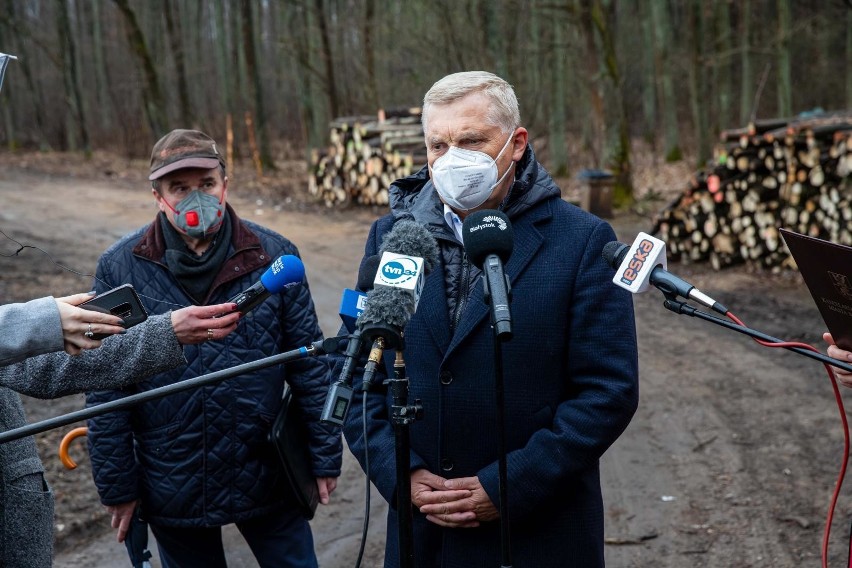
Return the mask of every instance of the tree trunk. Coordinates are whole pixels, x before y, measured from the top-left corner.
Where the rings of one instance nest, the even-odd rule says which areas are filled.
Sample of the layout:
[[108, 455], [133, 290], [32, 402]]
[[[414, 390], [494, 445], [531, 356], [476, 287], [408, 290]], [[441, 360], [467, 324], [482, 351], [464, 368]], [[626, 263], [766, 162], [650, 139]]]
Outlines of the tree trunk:
[[336, 74], [335, 76], [333, 55], [331, 51], [331, 45], [323, 0], [314, 0], [315, 11], [320, 33], [321, 47], [320, 51], [325, 70], [326, 90], [328, 98], [331, 115], [335, 117], [339, 116], [339, 102], [337, 93]]
[[15, 151], [19, 146], [15, 132], [15, 126], [12, 117], [11, 106], [8, 93], [0, 92], [0, 107], [2, 107], [3, 115], [3, 121], [5, 125], [6, 144], [8, 151]]
[[733, 51], [732, 31], [730, 23], [730, 8], [728, 2], [719, 2], [716, 6], [715, 19], [714, 17], [717, 41], [717, 45], [715, 49], [715, 81], [713, 85], [713, 90], [717, 95], [718, 110], [716, 114], [717, 122], [712, 132], [715, 136], [723, 129], [731, 127], [731, 113], [732, 85], [730, 58]]
[[103, 37], [101, 22], [101, 0], [92, 0], [90, 4], [92, 11], [93, 58], [95, 67], [96, 95], [99, 119], [102, 128], [106, 131], [111, 130], [112, 120], [112, 103], [108, 87], [109, 83], [104, 54]]
[[[11, 109], [12, 105], [10, 99], [9, 88], [2, 89], [2, 85], [4, 81], [4, 74], [3, 67], [6, 66], [7, 70], [10, 63], [14, 65], [16, 60], [6, 59], [0, 62], [0, 109], [2, 109], [3, 121], [5, 125], [5, 131], [0, 131], [0, 134], [5, 134], [6, 144], [9, 151], [13, 151], [17, 149], [19, 145], [15, 132], [15, 125]], [[4, 21], [0, 20], [0, 45], [9, 46], [5, 48], [15, 54], [13, 42], [5, 38], [13, 36], [8, 31]], [[6, 1], [3, 8], [8, 10], [10, 2]]]
[[68, 106], [68, 134], [69, 150], [77, 151], [77, 136], [84, 152], [88, 157], [91, 153], [90, 140], [85, 118], [84, 105], [81, 94], [79, 83], [78, 67], [76, 63], [76, 44], [74, 40], [75, 35], [71, 29], [70, 19], [68, 11], [67, 0], [57, 0], [57, 15], [60, 47], [62, 51], [62, 67], [65, 89], [65, 95]]
[[366, 87], [368, 104], [373, 108], [377, 109], [382, 108], [382, 104], [376, 75], [375, 60], [374, 31], [376, 28], [376, 14], [375, 8], [376, 0], [364, 0], [365, 11], [363, 31], [364, 53], [364, 58], [366, 66]]
[[[32, 65], [12, 63], [16, 70], [20, 70], [26, 82], [28, 96], [33, 106], [35, 123], [38, 131], [33, 135], [38, 141], [40, 151], [52, 151], [47, 135], [46, 104], [42, 84], [35, 79]], [[11, 52], [25, 62], [31, 61], [35, 50], [31, 49], [33, 42], [24, 40], [33, 38], [23, 21], [19, 20], [20, 14], [16, 12], [13, 0], [5, 0], [4, 10], [0, 12], [0, 24], [4, 24], [6, 31], [5, 37], [13, 41], [8, 43]], [[15, 113], [10, 115], [12, 127], [17, 124]], [[2, 18], [5, 13], [6, 18]], [[10, 32], [14, 29], [14, 33]]]
[[320, 99], [315, 93], [319, 90], [316, 86], [316, 78], [319, 74], [313, 65], [312, 56], [315, 52], [312, 45], [312, 41], [315, 37], [313, 30], [311, 8], [305, 5], [289, 7], [289, 18], [284, 27], [295, 30], [292, 46], [292, 50], [295, 55], [296, 61], [295, 69], [298, 88], [300, 120], [307, 154], [313, 148], [320, 148], [325, 142], [325, 127], [322, 110], [317, 103]]
[[852, 6], [850, 9], [846, 10], [846, 43], [845, 55], [846, 63], [845, 67], [846, 69], [845, 75], [846, 79], [846, 101], [845, 108], [852, 108]]
[[126, 35], [131, 51], [141, 66], [143, 73], [143, 83], [142, 94], [145, 113], [153, 139], [158, 139], [166, 133], [167, 123], [164, 110], [165, 106], [164, 98], [161, 90], [158, 75], [147, 46], [144, 36], [134, 13], [127, 0], [113, 0], [123, 16]]
[[[355, 86], [357, 83], [359, 89], [364, 81], [352, 79], [356, 67], [360, 68], [362, 64], [354, 65], [351, 58], [354, 52], [360, 53], [362, 48], [356, 35], [342, 32], [342, 21], [348, 10], [341, 5], [346, 3], [345, 0], [325, 0], [322, 21], [326, 27], [326, 32], [330, 40], [328, 53], [331, 54], [331, 68], [334, 73], [335, 93], [337, 98], [338, 112], [341, 115], [351, 114], [355, 106], [356, 90]], [[324, 0], [318, 0], [318, 4]]]
[[468, 69], [468, 59], [465, 55], [465, 48], [459, 44], [460, 34], [456, 31], [455, 26], [456, 19], [453, 16], [453, 10], [457, 3], [452, 0], [435, 0], [434, 4], [430, 4], [434, 9], [437, 14], [440, 21], [439, 29], [442, 34], [441, 44], [449, 57], [445, 64], [453, 68], [464, 69]]
[[777, 53], [778, 75], [778, 83], [777, 87], [778, 97], [778, 115], [787, 117], [792, 115], [792, 91], [791, 68], [791, 42], [792, 38], [791, 19], [791, 7], [790, 0], [777, 0], [778, 14], [778, 49]]
[[697, 166], [702, 168], [709, 157], [709, 150], [707, 110], [705, 104], [707, 100], [707, 92], [704, 43], [705, 20], [703, 12], [704, 3], [699, 0], [694, 0], [690, 3], [689, 12], [690, 34], [692, 41], [692, 54], [689, 72], [690, 97], [694, 128], [697, 141]]
[[541, 52], [541, 33], [542, 21], [541, 10], [534, 4], [530, 12], [529, 33], [526, 39], [528, 51], [510, 50], [510, 57], [514, 56], [523, 61], [531, 61], [527, 78], [527, 93], [525, 109], [522, 113], [522, 123], [529, 125], [532, 121], [536, 121], [542, 110], [542, 78], [546, 73], [547, 64], [543, 57], [539, 56]]
[[566, 132], [566, 90], [565, 83], [567, 79], [566, 64], [567, 51], [565, 47], [564, 30], [566, 23], [563, 17], [551, 17], [552, 41], [549, 86], [550, 96], [548, 118], [548, 148], [550, 160], [550, 165], [555, 175], [560, 177], [568, 175], [568, 159], [565, 140]]
[[754, 119], [756, 113], [754, 95], [754, 83], [750, 37], [751, 33], [751, 12], [752, 0], [742, 0], [739, 22], [740, 54], [740, 123], [745, 124]]
[[621, 206], [631, 203], [633, 199], [633, 193], [631, 163], [631, 148], [625, 100], [623, 96], [621, 74], [616, 53], [614, 33], [615, 11], [615, 0], [594, 0], [591, 11], [591, 16], [598, 34], [602, 52], [605, 76], [609, 79], [608, 99], [609, 119], [605, 122], [609, 124], [607, 160], [607, 165], [614, 175], [613, 200], [614, 204]]
[[253, 0], [242, 0], [241, 4], [243, 39], [247, 73], [253, 98], [255, 111], [254, 116], [255, 130], [257, 135], [261, 165], [268, 169], [274, 169], [274, 164], [269, 149], [269, 143], [262, 85], [259, 69], [258, 58], [255, 41], [255, 34], [252, 10]]
[[656, 62], [655, 66], [657, 82], [661, 87], [661, 94], [662, 100], [660, 106], [664, 128], [665, 144], [665, 158], [667, 162], [681, 161], [682, 155], [679, 139], [679, 127], [677, 117], [677, 102], [675, 95], [669, 51], [673, 45], [671, 27], [668, 10], [668, 3], [664, 0], [650, 0], [652, 17], [654, 23]]
[[[519, 32], [525, 43], [531, 40], [525, 31], [532, 16], [532, 11], [536, 10], [535, 1], [528, 11], [526, 1], [522, 4], [520, 0], [504, 0], [503, 8], [501, 15], [503, 23], [499, 32], [503, 40], [502, 46], [503, 52], [502, 58], [504, 69], [503, 78], [509, 77], [512, 72], [518, 68], [519, 50], [514, 47], [518, 45]], [[522, 25], [509, 15], [523, 14], [526, 21]], [[513, 46], [510, 50], [507, 46]], [[528, 67], [524, 69], [531, 71]], [[527, 59], [520, 59], [521, 62]]]
[[[15, 127], [11, 110], [10, 96], [8, 87], [4, 91], [2, 88], [4, 73], [3, 69], [4, 65], [8, 66], [9, 60], [0, 61], [0, 109], [2, 109], [3, 121], [5, 125], [5, 130], [6, 144], [9, 151], [14, 151], [18, 148], [19, 144], [16, 138]], [[4, 41], [7, 34], [4, 26], [0, 22], [0, 45], [4, 45]], [[12, 45], [10, 41], [9, 45]]]
[[213, 8], [215, 12], [214, 18], [216, 27], [215, 48], [218, 70], [220, 103], [225, 114], [233, 116], [235, 109], [232, 95], [234, 81], [229, 79], [233, 77], [234, 66], [233, 61], [228, 59], [228, 53], [234, 53], [228, 49], [231, 42], [228, 32], [231, 28], [226, 24], [228, 20], [225, 8], [231, 5], [224, 0], [216, 0]]
[[181, 29], [181, 19], [179, 11], [176, 19], [172, 11], [178, 9], [178, 4], [172, 0], [163, 0], [162, 9], [165, 20], [170, 49], [174, 62], [177, 75], [176, 79], [178, 90], [179, 110], [180, 116], [178, 122], [186, 128], [195, 127], [195, 122], [187, 82], [187, 77], [184, 54], [184, 45], [185, 39]]
[[581, 56], [584, 64], [584, 75], [587, 88], [590, 115], [588, 121], [583, 122], [588, 125], [586, 145], [592, 153], [596, 167], [602, 167], [603, 152], [601, 147], [606, 135], [606, 123], [605, 102], [600, 81], [596, 78], [600, 77], [601, 67], [595, 39], [594, 23], [591, 17], [591, 10], [585, 6], [585, 0], [576, 0], [572, 10], [579, 15], [580, 23], [580, 29], [585, 46]]
[[482, 28], [485, 35], [484, 43], [490, 56], [495, 74], [504, 78], [508, 76], [507, 62], [506, 58], [504, 37], [502, 31], [502, 15], [505, 11], [504, 1], [500, 0], [481, 0], [480, 7], [480, 11], [483, 20], [483, 24]]
[[236, 73], [238, 88], [236, 107], [239, 110], [244, 110], [252, 106], [251, 96], [246, 61], [244, 33], [242, 27], [242, 19], [240, 5], [233, 5], [230, 11], [232, 20], [230, 25], [234, 35], [234, 50], [236, 53]]
[[[637, 0], [635, 6], [637, 15], [641, 24], [642, 42], [643, 74], [647, 77], [655, 77], [655, 65], [654, 33], [653, 22], [647, 0]], [[643, 123], [645, 133], [644, 138], [651, 144], [652, 150], [656, 150], [656, 142], [658, 123], [656, 108], [657, 108], [657, 88], [656, 81], [646, 81], [642, 90], [642, 104], [644, 119]]]

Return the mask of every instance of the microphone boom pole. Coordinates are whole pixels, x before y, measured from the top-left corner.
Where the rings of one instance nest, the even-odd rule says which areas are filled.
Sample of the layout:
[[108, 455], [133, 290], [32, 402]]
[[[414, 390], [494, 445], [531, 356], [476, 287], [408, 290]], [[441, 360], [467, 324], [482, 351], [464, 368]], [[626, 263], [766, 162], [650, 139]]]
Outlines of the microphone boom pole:
[[0, 433], [0, 444], [11, 441], [83, 420], [109, 412], [124, 409], [139, 403], [160, 398], [167, 395], [214, 383], [243, 374], [308, 357], [317, 356], [337, 351], [341, 338], [336, 337], [314, 342], [309, 345], [251, 362], [196, 377], [84, 409], [10, 430]]
[[[788, 343], [783, 340], [721, 318], [700, 310], [683, 302], [668, 297], [664, 302], [664, 307], [677, 314], [695, 317], [751, 337], [771, 343]], [[787, 346], [786, 349], [852, 373], [852, 364], [830, 357], [821, 353], [799, 347]]]

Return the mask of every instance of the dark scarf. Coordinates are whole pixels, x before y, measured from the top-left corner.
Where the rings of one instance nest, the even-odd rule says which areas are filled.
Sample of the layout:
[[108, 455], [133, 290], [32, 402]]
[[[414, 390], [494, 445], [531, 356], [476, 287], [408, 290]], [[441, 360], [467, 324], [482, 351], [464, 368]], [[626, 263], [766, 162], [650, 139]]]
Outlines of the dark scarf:
[[164, 238], [166, 244], [165, 261], [168, 268], [195, 302], [201, 304], [206, 297], [210, 287], [228, 256], [232, 233], [230, 215], [226, 215], [222, 225], [207, 250], [201, 255], [197, 255], [187, 247], [180, 234], [170, 223], [162, 211], [159, 215]]

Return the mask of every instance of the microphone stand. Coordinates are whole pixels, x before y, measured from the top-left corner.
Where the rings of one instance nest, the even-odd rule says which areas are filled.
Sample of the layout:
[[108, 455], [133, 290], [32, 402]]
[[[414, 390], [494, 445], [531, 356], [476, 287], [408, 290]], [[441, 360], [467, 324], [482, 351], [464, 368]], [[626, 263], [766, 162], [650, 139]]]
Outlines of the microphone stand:
[[[491, 308], [491, 321], [494, 338], [494, 353], [496, 416], [499, 454], [498, 471], [499, 507], [501, 536], [501, 568], [511, 568], [512, 564], [510, 528], [508, 506], [508, 484], [505, 418], [504, 383], [504, 375], [502, 349], [502, 342], [512, 339], [511, 320], [507, 318], [498, 321], [495, 309]], [[488, 278], [483, 275], [485, 290], [484, 299], [486, 304], [490, 304], [492, 299]], [[508, 313], [508, 303], [511, 298], [506, 298], [505, 312]], [[507, 276], [503, 276], [506, 280], [506, 289], [510, 290]]]
[[334, 337], [318, 341], [306, 346], [251, 362], [196, 377], [91, 407], [10, 430], [0, 433], [0, 444], [11, 441], [83, 420], [109, 412], [124, 409], [139, 403], [160, 398], [167, 395], [219, 382], [223, 380], [272, 366], [289, 362], [307, 357], [316, 356], [339, 351], [341, 342], [346, 337]]
[[[397, 492], [398, 539], [400, 568], [414, 568], [415, 564], [412, 505], [411, 501], [410, 460], [410, 424], [422, 417], [423, 408], [418, 399], [412, 406], [408, 404], [409, 386], [403, 354], [404, 339], [401, 331], [393, 326], [378, 322], [364, 327], [360, 335], [369, 341], [380, 342], [381, 349], [396, 349], [394, 365], [394, 377], [388, 381], [392, 399], [390, 418], [394, 432]], [[369, 384], [365, 381], [363, 389], [369, 389]], [[376, 363], [381, 362], [381, 355], [377, 355]]]
[[[741, 326], [733, 322], [702, 311], [686, 303], [667, 296], [663, 306], [675, 313], [695, 317], [760, 340], [772, 343], [785, 343], [785, 340], [773, 337], [748, 327]], [[852, 365], [843, 361], [804, 348], [791, 346], [783, 348], [847, 371], [852, 372]]]
[[408, 405], [409, 384], [401, 345], [396, 354], [394, 365], [394, 378], [389, 381], [393, 400], [391, 419], [395, 436], [395, 453], [397, 484], [397, 501], [399, 556], [401, 568], [414, 568], [415, 564], [410, 472], [410, 424], [421, 417], [423, 408], [416, 399], [413, 405]]

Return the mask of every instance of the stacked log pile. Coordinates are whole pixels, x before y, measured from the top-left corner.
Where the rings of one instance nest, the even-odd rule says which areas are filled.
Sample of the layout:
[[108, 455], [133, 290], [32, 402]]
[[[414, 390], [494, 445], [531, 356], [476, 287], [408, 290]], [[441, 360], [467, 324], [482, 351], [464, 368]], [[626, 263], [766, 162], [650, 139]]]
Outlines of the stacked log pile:
[[310, 169], [309, 192], [330, 207], [347, 204], [387, 205], [389, 185], [396, 179], [407, 176], [426, 164], [425, 148], [419, 108], [380, 110], [377, 115], [342, 117], [330, 122], [329, 147], [312, 151]]
[[834, 242], [852, 245], [852, 110], [789, 120], [776, 119], [753, 123], [745, 128], [723, 132], [711, 167], [697, 173], [685, 191], [659, 214], [654, 230], [666, 242], [670, 259], [682, 261], [709, 261], [715, 269], [743, 262], [768, 268], [794, 265], [779, 233], [780, 227]]

